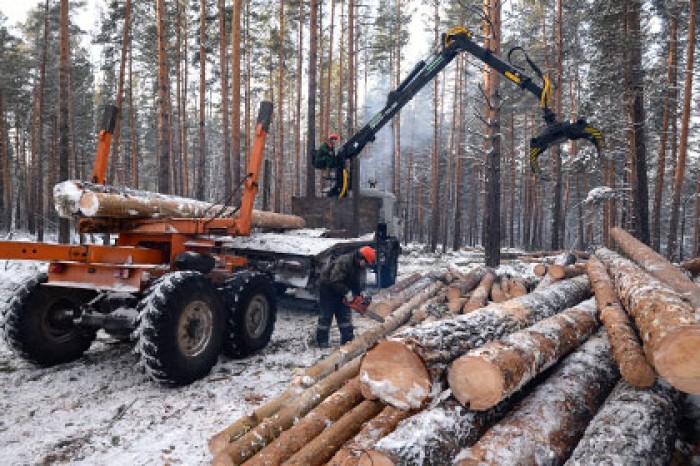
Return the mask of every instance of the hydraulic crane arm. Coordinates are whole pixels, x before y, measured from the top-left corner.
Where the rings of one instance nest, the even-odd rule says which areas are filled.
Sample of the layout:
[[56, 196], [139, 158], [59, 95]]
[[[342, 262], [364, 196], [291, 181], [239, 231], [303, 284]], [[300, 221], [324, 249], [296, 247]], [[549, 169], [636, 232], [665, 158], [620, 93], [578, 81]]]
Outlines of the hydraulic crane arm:
[[541, 134], [531, 139], [529, 156], [532, 170], [539, 173], [538, 156], [551, 146], [567, 140], [586, 139], [593, 143], [599, 152], [604, 146], [604, 140], [600, 131], [583, 120], [572, 123], [557, 121], [554, 112], [548, 107], [551, 96], [551, 85], [547, 77], [526, 57], [529, 64], [542, 82], [541, 86], [518, 68], [503, 60], [475, 42], [471, 33], [466, 28], [459, 27], [450, 29], [443, 37], [441, 48], [426, 60], [421, 60], [395, 90], [390, 92], [385, 107], [381, 110], [340, 148], [337, 155], [341, 161], [355, 157], [363, 150], [367, 143], [374, 141], [377, 132], [387, 123], [424, 87], [429, 83], [460, 53], [467, 52], [476, 57], [517, 85], [535, 95], [539, 100], [546, 126]]

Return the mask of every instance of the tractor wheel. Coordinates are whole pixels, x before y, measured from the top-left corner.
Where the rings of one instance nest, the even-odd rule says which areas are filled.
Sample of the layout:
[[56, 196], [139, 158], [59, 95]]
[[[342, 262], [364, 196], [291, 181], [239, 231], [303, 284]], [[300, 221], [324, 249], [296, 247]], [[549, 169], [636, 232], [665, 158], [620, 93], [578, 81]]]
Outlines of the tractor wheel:
[[4, 338], [10, 348], [21, 357], [34, 364], [46, 367], [76, 360], [89, 348], [97, 333], [92, 329], [76, 326], [73, 320], [80, 315], [80, 306], [86, 303], [95, 296], [94, 292], [61, 287], [41, 286], [49, 280], [46, 273], [42, 272], [17, 289], [4, 310], [2, 318]]
[[233, 357], [242, 358], [266, 346], [269, 342], [274, 329], [277, 308], [274, 286], [265, 274], [246, 271], [238, 273], [227, 282], [223, 290], [225, 302], [228, 309], [228, 319], [229, 337], [223, 346], [226, 354]]
[[167, 385], [186, 385], [206, 375], [215, 364], [221, 351], [225, 335], [226, 323], [225, 312], [216, 289], [206, 277], [197, 272], [176, 272], [167, 275], [155, 282], [145, 294], [139, 304], [139, 324], [136, 334], [137, 343], [136, 348], [141, 364], [152, 379]]

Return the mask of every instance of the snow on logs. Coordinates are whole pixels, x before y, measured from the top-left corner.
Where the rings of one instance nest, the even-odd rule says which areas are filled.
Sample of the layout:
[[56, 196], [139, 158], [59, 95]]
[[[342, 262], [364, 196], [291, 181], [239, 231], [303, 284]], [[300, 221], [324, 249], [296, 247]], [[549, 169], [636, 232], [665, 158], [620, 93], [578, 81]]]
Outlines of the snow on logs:
[[[54, 201], [56, 209], [61, 217], [69, 218], [75, 215], [91, 218], [112, 218], [133, 219], [156, 218], [182, 218], [211, 217], [217, 215], [221, 217], [238, 217], [237, 209], [229, 206], [217, 205], [193, 199], [121, 187], [106, 186], [78, 181], [65, 181], [54, 186]], [[306, 222], [301, 217], [264, 211], [254, 210], [252, 214], [252, 227], [279, 229], [293, 229], [304, 228]]]
[[637, 387], [647, 387], [653, 384], [656, 377], [654, 370], [647, 361], [636, 333], [627, 315], [621, 305], [605, 266], [595, 255], [587, 261], [587, 273], [595, 295], [597, 306], [600, 311], [600, 317], [606, 328], [614, 358], [620, 370], [622, 377], [631, 384]]
[[640, 335], [647, 361], [651, 363], [659, 375], [676, 388], [687, 393], [700, 394], [700, 324], [694, 307], [670, 289], [630, 261], [611, 251], [601, 247], [595, 254], [606, 264], [616, 287], [619, 297], [625, 308], [632, 317]]
[[577, 441], [605, 398], [620, 377], [611, 357], [607, 338], [604, 332], [599, 332], [562, 361], [550, 376], [534, 388], [505, 418], [490, 429], [472, 446], [464, 450], [458, 456], [454, 464], [461, 466], [470, 466], [484, 464], [561, 464], [575, 447]]
[[491, 289], [496, 278], [496, 274], [489, 270], [480, 281], [478, 285], [464, 305], [462, 311], [465, 314], [469, 313], [475, 310], [483, 307], [487, 304]]
[[584, 276], [556, 283], [546, 288], [500, 304], [493, 304], [472, 313], [434, 322], [403, 330], [390, 339], [381, 342], [366, 354], [362, 362], [360, 373], [363, 395], [370, 400], [378, 398], [386, 403], [402, 409], [420, 408], [427, 402], [432, 390], [440, 391], [446, 365], [472, 349], [481, 346], [487, 341], [501, 338], [576, 304], [588, 297], [590, 290], [588, 278]]
[[462, 404], [474, 410], [484, 410], [492, 407], [518, 390], [523, 386], [586, 340], [598, 328], [597, 311], [594, 300], [590, 299], [574, 307], [538, 322], [527, 328], [511, 334], [500, 340], [487, 343], [483, 346], [473, 350], [457, 359], [450, 365], [448, 373], [448, 383], [454, 397]]
[[614, 227], [611, 231], [611, 236], [622, 252], [640, 266], [648, 273], [680, 294], [691, 302], [696, 309], [700, 307], [700, 287], [687, 277], [682, 270], [674, 265], [665, 258], [643, 243], [635, 238], [626, 231], [618, 227]]
[[646, 464], [663, 465], [670, 464], [677, 432], [677, 424], [679, 393], [672, 388], [660, 383], [646, 389], [633, 387], [624, 381], [620, 381], [587, 427], [583, 437], [579, 442], [566, 464], [571, 466], [584, 465], [617, 465]]

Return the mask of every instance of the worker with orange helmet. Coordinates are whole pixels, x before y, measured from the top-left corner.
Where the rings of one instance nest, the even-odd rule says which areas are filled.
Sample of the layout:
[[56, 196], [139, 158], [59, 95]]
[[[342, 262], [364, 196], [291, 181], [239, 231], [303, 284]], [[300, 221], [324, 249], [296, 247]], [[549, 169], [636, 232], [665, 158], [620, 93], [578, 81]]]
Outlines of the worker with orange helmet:
[[333, 132], [319, 147], [314, 156], [314, 166], [318, 169], [331, 169], [337, 167], [336, 159], [335, 146], [339, 140], [339, 136]]
[[354, 339], [354, 332], [351, 314], [351, 310], [346, 303], [352, 302], [361, 295], [367, 266], [374, 264], [376, 259], [376, 250], [369, 246], [365, 246], [355, 251], [341, 255], [331, 261], [321, 270], [319, 282], [320, 294], [320, 313], [317, 325], [316, 342], [320, 348], [327, 348], [329, 344], [329, 334], [334, 315], [340, 332], [342, 345]]

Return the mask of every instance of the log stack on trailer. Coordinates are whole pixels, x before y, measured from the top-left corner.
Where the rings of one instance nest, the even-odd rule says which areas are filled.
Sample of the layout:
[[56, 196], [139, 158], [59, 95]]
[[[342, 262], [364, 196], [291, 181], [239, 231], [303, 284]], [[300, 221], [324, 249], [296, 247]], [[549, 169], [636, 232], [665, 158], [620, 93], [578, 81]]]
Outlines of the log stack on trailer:
[[[674, 451], [683, 392], [699, 393], [697, 336], [700, 326], [687, 287], [676, 291], [653, 278], [638, 265], [610, 251], [601, 248], [584, 265], [566, 266], [564, 275], [524, 296], [487, 304], [463, 316], [448, 310], [437, 315], [429, 308], [469, 299], [484, 281], [507, 283], [501, 289], [511, 290], [510, 277], [500, 277], [486, 268], [467, 274], [448, 272], [434, 285], [436, 278], [412, 277], [409, 285], [385, 292], [373, 305], [381, 309], [383, 299], [389, 304], [394, 296], [403, 295], [405, 304], [386, 306], [391, 327], [378, 332], [373, 328], [358, 338], [365, 343], [348, 354], [358, 358], [351, 361], [331, 356], [334, 369], [352, 371], [352, 379], [333, 393], [317, 396], [319, 404], [275, 434], [276, 440], [255, 431], [236, 439], [229, 434], [223, 448], [213, 449], [216, 464], [328, 464], [336, 466], [362, 465], [501, 464], [629, 464], [643, 458], [654, 464], [668, 464]], [[309, 384], [335, 375], [324, 362], [323, 376], [310, 377]], [[244, 457], [230, 455], [232, 445], [247, 451]], [[296, 404], [289, 390], [283, 394], [284, 404]], [[257, 411], [244, 419], [258, 419]]]

